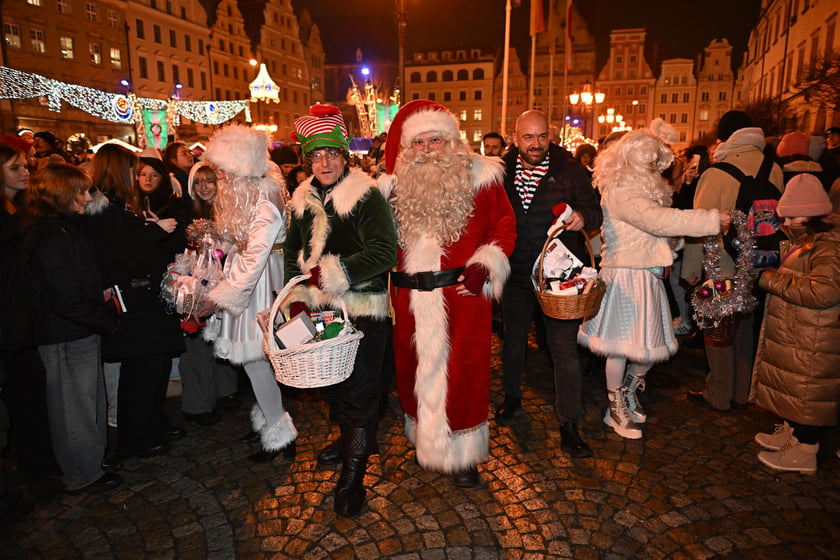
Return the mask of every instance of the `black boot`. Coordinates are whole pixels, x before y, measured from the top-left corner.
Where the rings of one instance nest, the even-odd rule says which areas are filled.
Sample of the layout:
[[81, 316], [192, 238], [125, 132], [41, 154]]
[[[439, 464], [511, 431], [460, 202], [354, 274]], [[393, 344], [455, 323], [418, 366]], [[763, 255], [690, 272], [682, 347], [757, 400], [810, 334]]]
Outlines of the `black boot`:
[[272, 462], [279, 456], [282, 454], [283, 458], [294, 462], [296, 455], [296, 442], [292, 441], [284, 447], [278, 450], [272, 451], [261, 450], [248, 456], [248, 459], [254, 462], [260, 463], [261, 462]]
[[365, 474], [369, 455], [376, 451], [376, 428], [342, 426], [339, 443], [342, 459], [342, 466], [340, 476], [336, 488], [334, 510], [338, 515], [352, 517], [359, 515], [365, 506], [365, 498], [366, 492], [363, 486], [363, 481]]
[[574, 458], [587, 458], [593, 456], [593, 451], [581, 438], [578, 432], [576, 423], [572, 422], [566, 422], [560, 426], [561, 438], [561, 449]]
[[341, 456], [339, 450], [339, 446], [340, 440], [336, 440], [328, 444], [317, 456], [317, 463], [319, 466], [328, 465], [334, 465], [342, 462]]

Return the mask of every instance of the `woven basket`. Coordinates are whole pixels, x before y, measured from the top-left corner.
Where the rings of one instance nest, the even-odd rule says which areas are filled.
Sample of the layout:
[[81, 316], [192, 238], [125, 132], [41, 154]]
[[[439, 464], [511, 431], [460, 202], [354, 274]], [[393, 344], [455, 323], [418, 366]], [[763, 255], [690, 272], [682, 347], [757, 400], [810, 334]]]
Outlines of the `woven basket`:
[[[552, 318], [568, 320], [577, 319], [588, 319], [596, 315], [600, 307], [606, 289], [606, 285], [599, 277], [587, 294], [569, 295], [557, 295], [545, 291], [544, 284], [543, 264], [546, 252], [551, 240], [561, 232], [562, 228], [552, 235], [548, 236], [541, 251], [538, 269], [537, 287], [534, 292], [544, 314]], [[588, 237], [583, 233], [592, 268], [595, 268], [594, 254]]]
[[279, 349], [273, 331], [273, 327], [276, 315], [282, 303], [296, 285], [308, 279], [310, 275], [306, 274], [292, 278], [277, 295], [271, 309], [268, 320], [263, 330], [264, 334], [263, 345], [265, 353], [271, 364], [278, 382], [292, 387], [305, 389], [329, 386], [342, 382], [351, 375], [360, 341], [364, 337], [364, 333], [352, 330], [345, 304], [341, 300], [341, 308], [345, 321], [345, 326], [336, 338], [304, 344], [294, 348]]
[[734, 342], [736, 332], [738, 324], [738, 318], [734, 315], [723, 318], [716, 327], [708, 328], [703, 330], [704, 342], [710, 346], [720, 347], [731, 346]]

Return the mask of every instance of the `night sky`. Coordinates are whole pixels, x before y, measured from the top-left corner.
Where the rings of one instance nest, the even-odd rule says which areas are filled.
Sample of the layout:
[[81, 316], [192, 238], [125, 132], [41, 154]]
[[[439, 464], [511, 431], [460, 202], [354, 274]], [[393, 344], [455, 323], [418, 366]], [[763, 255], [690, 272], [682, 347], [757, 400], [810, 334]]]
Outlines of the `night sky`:
[[[574, 0], [599, 42], [600, 65], [608, 53], [609, 31], [616, 28], [645, 27], [648, 32], [648, 40], [656, 43], [660, 60], [670, 58], [695, 58], [712, 39], [726, 37], [733, 46], [734, 65], [739, 65], [751, 29], [758, 19], [761, 0], [707, 0], [690, 2], [673, 0]], [[357, 48], [362, 49], [366, 61], [393, 60], [397, 58], [396, 20], [394, 16], [395, 0], [291, 0], [296, 11], [307, 7], [320, 28], [328, 64], [352, 62]], [[406, 31], [406, 50], [408, 55], [415, 50], [452, 49], [465, 46], [493, 47], [501, 46], [504, 40], [504, 22], [505, 0], [407, 0], [409, 13]], [[524, 67], [528, 59], [528, 20], [529, 0], [522, 0], [522, 7], [512, 9], [511, 43], [518, 49]]]

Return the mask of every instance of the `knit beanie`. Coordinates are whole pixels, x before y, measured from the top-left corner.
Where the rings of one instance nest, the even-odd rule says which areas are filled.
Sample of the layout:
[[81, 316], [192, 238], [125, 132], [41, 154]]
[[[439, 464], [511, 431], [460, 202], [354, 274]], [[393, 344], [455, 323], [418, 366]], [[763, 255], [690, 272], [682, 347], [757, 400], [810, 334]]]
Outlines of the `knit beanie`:
[[781, 217], [809, 217], [824, 216], [832, 213], [832, 204], [820, 181], [813, 175], [809, 173], [800, 173], [791, 178], [787, 184], [783, 194], [778, 203], [777, 214]]
[[35, 138], [40, 138], [46, 142], [55, 149], [57, 142], [56, 137], [51, 133], [46, 131], [42, 131], [35, 134], [34, 135]]
[[717, 134], [717, 138], [723, 142], [727, 141], [734, 132], [743, 128], [753, 127], [753, 123], [748, 115], [742, 111], [732, 110], [724, 114], [721, 118], [718, 124]]
[[783, 136], [777, 147], [776, 152], [779, 157], [786, 157], [798, 155], [808, 156], [810, 140], [808, 136], [800, 132], [790, 132]]

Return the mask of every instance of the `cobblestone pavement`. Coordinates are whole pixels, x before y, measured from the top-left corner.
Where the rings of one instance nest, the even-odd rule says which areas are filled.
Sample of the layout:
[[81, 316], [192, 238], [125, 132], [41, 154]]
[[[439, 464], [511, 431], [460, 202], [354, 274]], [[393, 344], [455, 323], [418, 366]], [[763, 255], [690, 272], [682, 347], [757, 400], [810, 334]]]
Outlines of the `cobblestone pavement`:
[[[757, 462], [754, 433], [773, 429], [774, 418], [756, 409], [717, 414], [688, 404], [684, 395], [688, 387], [702, 387], [703, 351], [683, 349], [673, 361], [652, 371], [643, 398], [650, 415], [644, 440], [624, 440], [605, 428], [601, 420], [605, 399], [602, 377], [585, 377], [583, 436], [593, 446], [596, 458], [570, 461], [559, 449], [559, 432], [552, 406], [551, 374], [544, 355], [532, 348], [523, 401], [527, 414], [505, 426], [491, 422], [491, 456], [480, 468], [483, 484], [479, 489], [457, 489], [446, 476], [420, 469], [403, 434], [396, 396], [380, 428], [381, 456], [373, 457], [368, 472], [369, 510], [356, 519], [338, 518], [332, 510], [336, 469], [316, 467], [315, 455], [332, 436], [324, 407], [315, 395], [304, 392], [288, 402], [299, 432], [297, 461], [255, 465], [245, 459], [254, 449], [238, 440], [248, 430], [246, 408], [226, 415], [222, 423], [206, 428], [188, 424], [189, 437], [175, 443], [170, 456], [124, 462], [125, 486], [107, 495], [68, 496], [57, 493], [55, 481], [39, 479], [24, 482], [38, 506], [28, 518], [0, 531], [0, 558], [190, 558], [363, 558], [433, 559], [560, 558], [781, 558], [840, 558], [840, 460], [836, 456], [840, 432], [831, 430], [819, 456], [820, 468], [816, 476], [773, 472]], [[494, 360], [493, 401], [501, 401], [498, 359]], [[170, 407], [176, 411], [180, 401], [171, 398]]]

